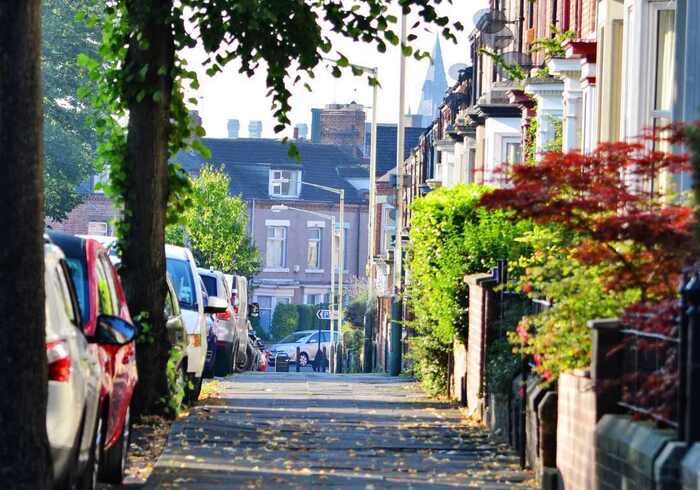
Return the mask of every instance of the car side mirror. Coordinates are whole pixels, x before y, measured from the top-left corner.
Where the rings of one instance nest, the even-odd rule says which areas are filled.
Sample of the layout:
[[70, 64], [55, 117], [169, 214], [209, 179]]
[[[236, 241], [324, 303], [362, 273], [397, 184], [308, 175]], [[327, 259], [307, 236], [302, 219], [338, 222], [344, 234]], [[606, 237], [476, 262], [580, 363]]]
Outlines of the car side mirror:
[[110, 315], [100, 315], [97, 319], [95, 331], [94, 335], [91, 339], [92, 341], [100, 344], [115, 345], [124, 345], [134, 340], [137, 334], [137, 328], [132, 324], [118, 317]]
[[249, 316], [255, 318], [259, 317], [260, 306], [259, 308], [259, 303], [256, 302], [254, 303], [249, 304]]
[[228, 302], [224, 299], [217, 296], [210, 296], [207, 300], [206, 305], [204, 308], [204, 312], [213, 314], [216, 313], [222, 313], [228, 310]]

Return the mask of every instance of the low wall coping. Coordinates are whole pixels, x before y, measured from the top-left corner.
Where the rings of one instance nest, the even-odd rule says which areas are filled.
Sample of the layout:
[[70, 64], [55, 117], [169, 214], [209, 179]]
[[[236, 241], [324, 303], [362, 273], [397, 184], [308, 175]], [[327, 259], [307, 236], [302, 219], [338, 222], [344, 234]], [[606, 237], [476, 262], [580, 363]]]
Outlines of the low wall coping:
[[609, 318], [607, 319], [601, 319], [589, 320], [587, 323], [588, 327], [597, 330], [613, 330], [621, 328], [621, 321], [617, 318]]
[[465, 284], [472, 286], [476, 286], [487, 287], [496, 285], [498, 282], [493, 278], [492, 274], [480, 273], [470, 274], [464, 276], [463, 280]]

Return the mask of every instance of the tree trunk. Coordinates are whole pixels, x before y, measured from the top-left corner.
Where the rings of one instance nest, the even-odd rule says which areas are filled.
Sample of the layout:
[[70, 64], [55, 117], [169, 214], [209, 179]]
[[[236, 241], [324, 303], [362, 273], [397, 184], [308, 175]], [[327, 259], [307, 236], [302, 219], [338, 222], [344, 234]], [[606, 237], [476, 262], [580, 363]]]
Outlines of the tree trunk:
[[140, 47], [136, 35], [132, 36], [128, 49], [126, 69], [137, 76], [144, 65], [148, 67], [143, 85], [147, 94], [139, 100], [137, 88], [127, 95], [129, 115], [126, 168], [127, 179], [124, 200], [126, 227], [123, 246], [123, 278], [132, 316], [143, 314], [141, 322], [147, 326], [137, 347], [137, 359], [139, 378], [134, 407], [136, 414], [163, 413], [164, 403], [169, 398], [166, 367], [170, 349], [164, 318], [165, 280], [165, 260], [164, 243], [168, 189], [168, 142], [170, 126], [170, 105], [173, 82], [171, 74], [174, 63], [174, 42], [170, 21], [172, 0], [129, 0], [127, 6], [132, 33], [141, 32], [144, 45]]
[[47, 365], [45, 334], [43, 233], [44, 229], [43, 202], [42, 105], [40, 70], [41, 10], [40, 0], [15, 0], [0, 2], [0, 147], [3, 153], [0, 168], [0, 226], [7, 234], [0, 249], [0, 323], [2, 330], [0, 337], [0, 423], [2, 434], [0, 441], [0, 482], [13, 488], [40, 489], [50, 487], [51, 463], [46, 427], [47, 385]]

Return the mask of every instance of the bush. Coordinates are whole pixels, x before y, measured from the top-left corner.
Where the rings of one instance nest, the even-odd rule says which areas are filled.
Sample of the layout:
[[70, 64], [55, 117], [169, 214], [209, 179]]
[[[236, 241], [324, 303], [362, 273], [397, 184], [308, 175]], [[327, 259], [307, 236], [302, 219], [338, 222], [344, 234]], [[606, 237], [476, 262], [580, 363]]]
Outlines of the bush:
[[296, 331], [299, 324], [299, 313], [297, 307], [298, 305], [280, 303], [276, 307], [273, 314], [271, 334], [274, 339], [279, 340]]
[[411, 344], [417, 377], [424, 381], [428, 391], [444, 390], [447, 385], [447, 355], [455, 335], [465, 336], [467, 327], [468, 288], [463, 279], [466, 274], [489, 271], [501, 259], [515, 259], [527, 250], [527, 246], [515, 240], [532, 226], [527, 222], [510, 222], [508, 212], [502, 211], [493, 212], [479, 207], [480, 198], [487, 188], [475, 185], [459, 185], [448, 189], [441, 188], [414, 202], [408, 251], [408, 266], [411, 278], [407, 299], [416, 319], [410, 324], [420, 335]]

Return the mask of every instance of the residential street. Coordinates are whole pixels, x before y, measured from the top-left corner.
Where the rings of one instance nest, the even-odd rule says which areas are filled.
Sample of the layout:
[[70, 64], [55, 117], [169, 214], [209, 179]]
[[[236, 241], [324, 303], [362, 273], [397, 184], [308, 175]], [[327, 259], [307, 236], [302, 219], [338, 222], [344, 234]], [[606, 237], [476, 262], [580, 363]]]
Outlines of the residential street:
[[335, 375], [308, 373], [250, 373], [230, 377], [220, 383], [217, 395], [191, 410], [190, 415], [174, 424], [167, 446], [145, 488], [177, 487], [182, 488], [429, 488], [461, 487], [498, 488], [528, 488], [529, 474], [519, 470], [517, 457], [506, 446], [489, 442], [484, 431], [468, 424], [458, 410], [423, 395], [416, 383], [404, 378], [393, 378], [377, 375]]

